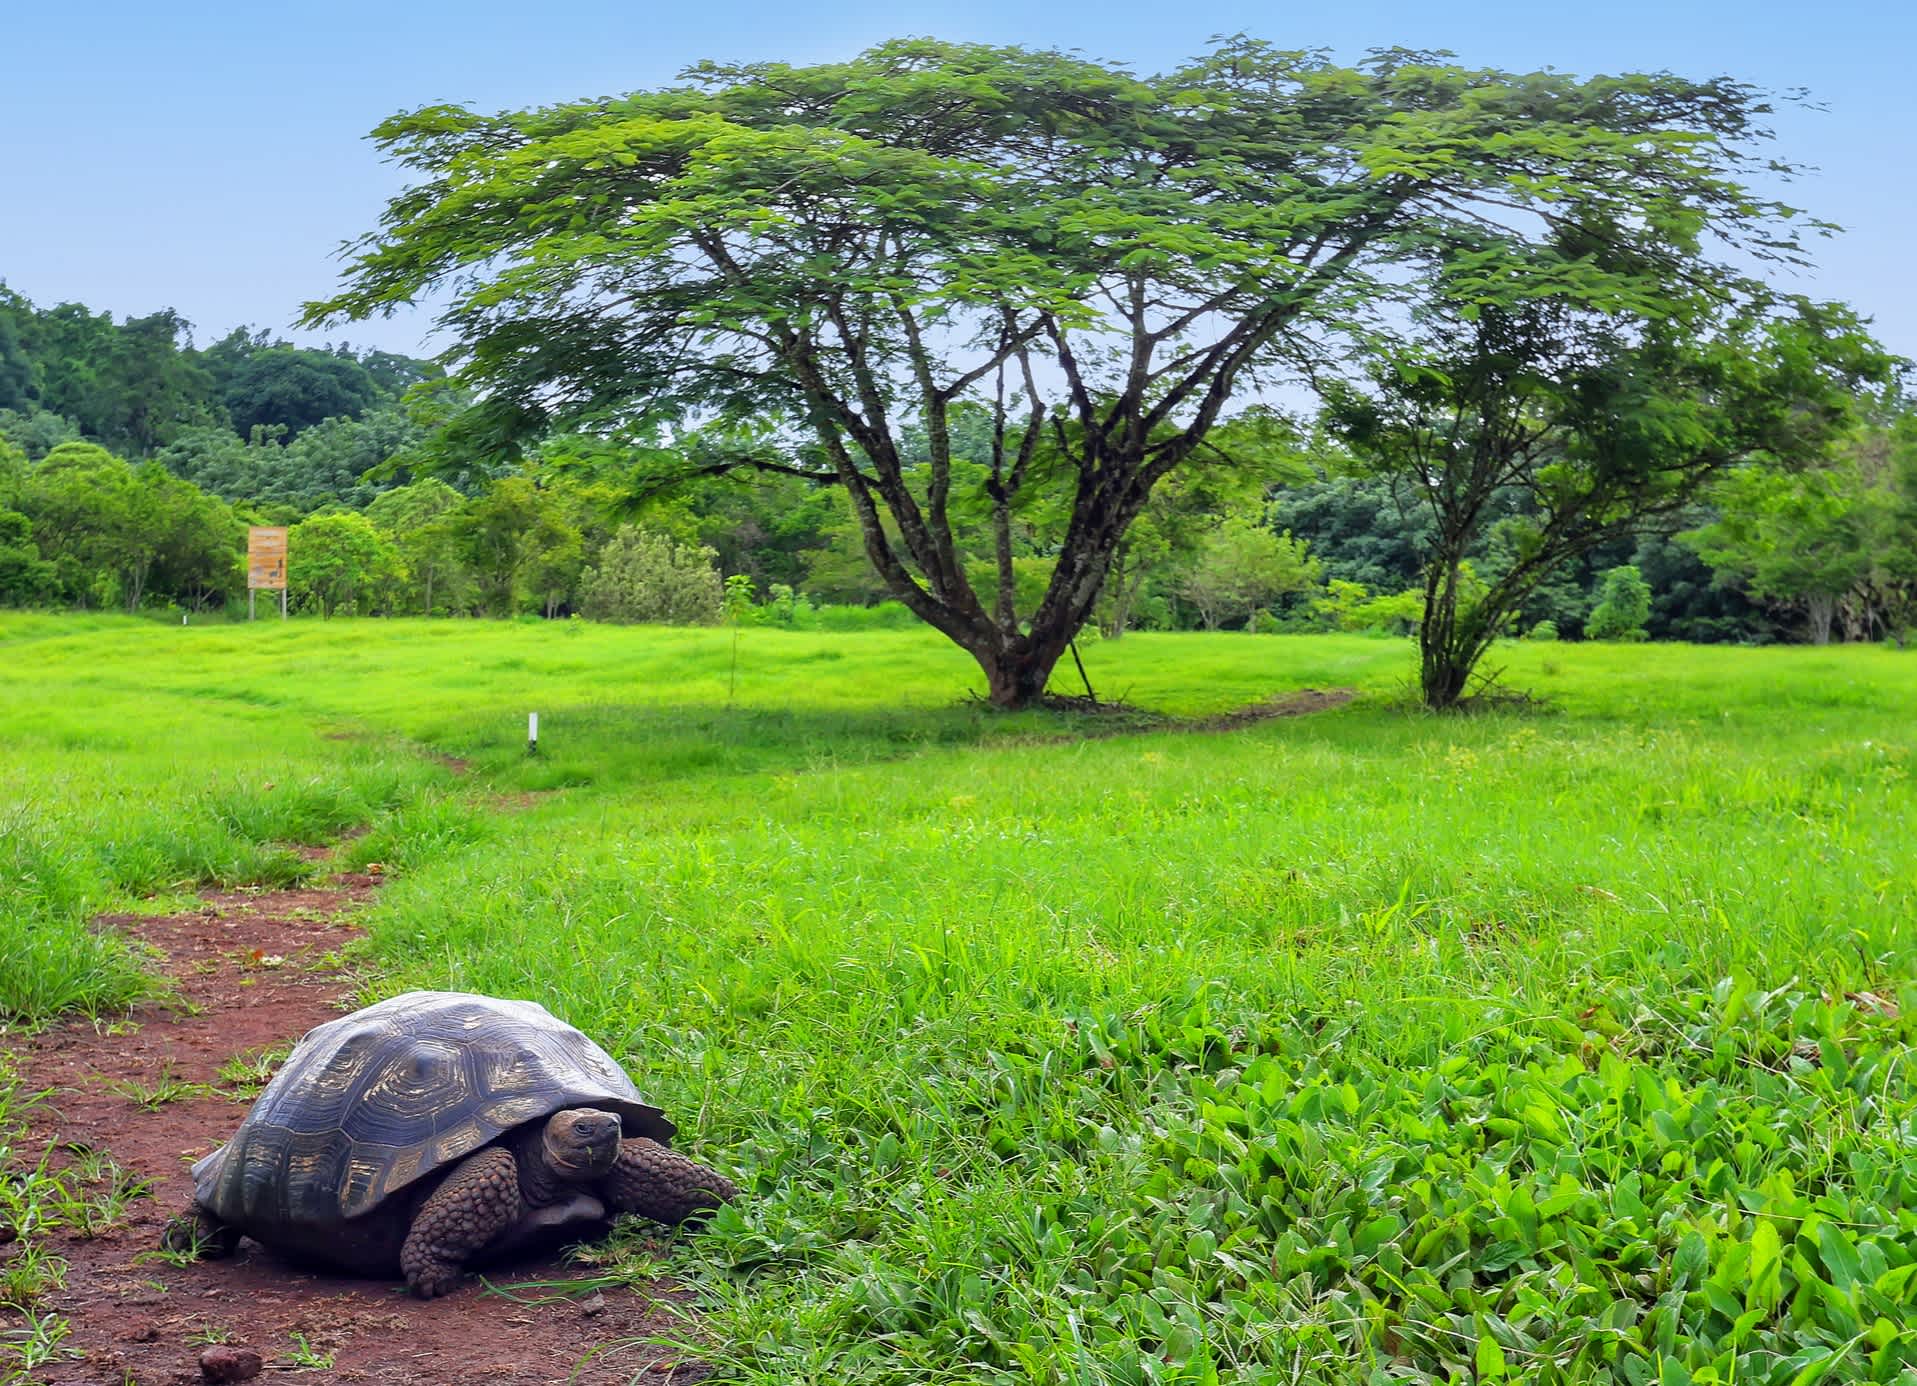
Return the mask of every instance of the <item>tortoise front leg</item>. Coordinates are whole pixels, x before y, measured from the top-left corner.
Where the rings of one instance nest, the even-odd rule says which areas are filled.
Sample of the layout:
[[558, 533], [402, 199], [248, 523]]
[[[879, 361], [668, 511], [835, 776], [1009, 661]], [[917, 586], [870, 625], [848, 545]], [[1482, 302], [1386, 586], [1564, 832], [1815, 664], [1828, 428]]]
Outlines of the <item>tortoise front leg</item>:
[[410, 1288], [423, 1299], [447, 1293], [458, 1284], [465, 1261], [518, 1221], [522, 1210], [516, 1167], [512, 1154], [501, 1148], [489, 1148], [471, 1156], [458, 1165], [416, 1212], [400, 1253], [401, 1270]]
[[618, 1160], [602, 1185], [604, 1202], [618, 1211], [633, 1212], [662, 1223], [677, 1224], [697, 1214], [709, 1211], [736, 1197], [739, 1190], [728, 1178], [650, 1139], [635, 1136], [622, 1141]]
[[223, 1223], [204, 1208], [195, 1203], [187, 1212], [169, 1220], [162, 1231], [161, 1247], [168, 1252], [204, 1259], [223, 1259], [234, 1254], [242, 1235], [240, 1229]]

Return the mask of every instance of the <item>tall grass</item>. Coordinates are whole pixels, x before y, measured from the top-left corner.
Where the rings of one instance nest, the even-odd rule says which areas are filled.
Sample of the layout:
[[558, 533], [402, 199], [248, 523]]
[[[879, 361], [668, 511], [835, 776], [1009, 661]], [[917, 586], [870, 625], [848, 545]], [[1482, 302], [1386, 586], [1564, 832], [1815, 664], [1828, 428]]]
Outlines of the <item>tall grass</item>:
[[[427, 868], [388, 895], [376, 937], [391, 980], [536, 996], [611, 1042], [711, 1154], [748, 1175], [752, 1199], [682, 1253], [715, 1308], [706, 1328], [732, 1380], [1275, 1381], [1486, 1372], [1495, 1354], [1547, 1378], [1657, 1372], [1660, 1351], [1690, 1373], [1765, 1377], [1886, 1317], [1891, 1365], [1908, 1357], [1909, 1306], [1811, 1258], [1797, 1284], [1857, 1290], [1829, 1319], [1777, 1302], [1737, 1336], [1751, 1245], [1764, 1225], [1801, 1237], [1814, 1200], [1893, 1288], [1909, 1285], [1912, 1159], [1900, 1132], [1917, 1109], [1901, 1050], [1911, 1037], [1913, 869], [1907, 666], [1863, 654], [1807, 687], [1783, 659], [1738, 655], [1666, 660], [1696, 685], [1592, 677], [1613, 656], [1593, 651], [1562, 717], [1442, 720], [1360, 709], [1228, 735], [1151, 736], [1068, 746], [925, 753], [906, 764], [684, 781], [627, 801], [585, 800], [542, 812], [537, 828]], [[1682, 1281], [1669, 1269], [1688, 1247], [1704, 1259]], [[1738, 1315], [1706, 1296], [1714, 1273]]]
[[152, 981], [116, 933], [91, 928], [93, 916], [201, 885], [288, 885], [314, 869], [293, 848], [434, 800], [454, 778], [450, 770], [389, 737], [377, 744], [328, 740], [310, 723], [246, 696], [210, 697], [169, 685], [167, 676], [179, 673], [163, 643], [138, 651], [123, 644], [142, 624], [9, 616], [0, 622], [0, 944], [0, 1019], [36, 1022], [69, 1010], [97, 1013], [122, 1007], [147, 991]]

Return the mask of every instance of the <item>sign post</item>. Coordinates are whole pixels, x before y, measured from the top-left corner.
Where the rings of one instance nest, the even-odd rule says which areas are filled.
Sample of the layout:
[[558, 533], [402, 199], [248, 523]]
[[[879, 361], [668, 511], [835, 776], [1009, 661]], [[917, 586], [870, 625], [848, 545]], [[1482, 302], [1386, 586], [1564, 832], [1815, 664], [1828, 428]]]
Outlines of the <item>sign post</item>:
[[248, 567], [249, 621], [254, 617], [257, 590], [278, 590], [282, 619], [287, 616], [287, 529], [282, 526], [253, 526], [248, 530]]

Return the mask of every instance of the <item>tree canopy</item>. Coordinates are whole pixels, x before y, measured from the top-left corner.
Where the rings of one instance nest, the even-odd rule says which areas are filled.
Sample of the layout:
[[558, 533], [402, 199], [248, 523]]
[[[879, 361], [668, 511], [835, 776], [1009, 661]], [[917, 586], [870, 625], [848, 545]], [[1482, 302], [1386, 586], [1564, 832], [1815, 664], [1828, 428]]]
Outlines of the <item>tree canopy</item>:
[[[1478, 661], [1535, 592], [1573, 559], [1646, 528], [1676, 529], [1710, 482], [1755, 458], [1801, 465], [1845, 430], [1860, 386], [1887, 378], [1891, 364], [1844, 309], [1798, 303], [1787, 311], [1726, 315], [1706, 296], [1682, 289], [1625, 309], [1618, 294], [1560, 287], [1561, 260], [1506, 256], [1500, 277], [1457, 286], [1455, 260], [1415, 313], [1412, 331], [1372, 359], [1365, 388], [1333, 388], [1329, 418], [1364, 469], [1399, 485], [1431, 522], [1423, 553], [1424, 607], [1419, 629], [1422, 692], [1429, 707], [1446, 709], [1460, 701]], [[1587, 286], [1630, 288], [1638, 273], [1585, 261], [1577, 267]], [[1468, 558], [1492, 532], [1499, 541], [1495, 564], [1466, 568]]]
[[394, 405], [411, 386], [443, 376], [436, 364], [380, 351], [356, 352], [351, 347], [298, 348], [267, 333], [237, 329], [207, 348], [194, 347], [191, 325], [171, 308], [119, 321], [73, 302], [42, 309], [0, 283], [0, 408], [17, 443], [25, 433], [36, 457], [62, 441], [85, 439], [124, 456], [146, 457], [208, 428], [246, 438], [258, 427], [286, 439], [329, 418], [357, 418]]
[[[655, 481], [746, 467], [797, 473], [845, 488], [868, 555], [895, 596], [978, 658], [999, 704], [1028, 703], [1098, 599], [1114, 555], [1157, 483], [1180, 467], [1224, 465], [1209, 436], [1235, 400], [1315, 357], [1399, 292], [1429, 247], [1494, 228], [1520, 244], [1575, 234], [1669, 275], [1739, 283], [1721, 257], [1797, 258], [1797, 219], [1744, 184], [1768, 105], [1751, 87], [1658, 74], [1588, 79], [1465, 68], [1432, 54], [1391, 49], [1352, 67], [1236, 37], [1184, 68], [1148, 78], [1067, 54], [918, 40], [886, 43], [844, 64], [701, 65], [673, 88], [492, 116], [440, 105], [387, 120], [375, 138], [416, 179], [356, 250], [343, 291], [308, 308], [311, 323], [363, 317], [439, 292], [461, 379], [483, 400], [454, 430], [464, 445], [505, 450], [557, 426], [646, 440], [667, 424], [699, 442], [665, 451]], [[1043, 503], [1065, 516], [1042, 597], [1020, 612], [1011, 531], [1021, 511]], [[954, 418], [968, 406], [991, 419], [982, 463], [960, 466]], [[969, 548], [989, 556], [995, 581], [981, 592], [968, 574]]]

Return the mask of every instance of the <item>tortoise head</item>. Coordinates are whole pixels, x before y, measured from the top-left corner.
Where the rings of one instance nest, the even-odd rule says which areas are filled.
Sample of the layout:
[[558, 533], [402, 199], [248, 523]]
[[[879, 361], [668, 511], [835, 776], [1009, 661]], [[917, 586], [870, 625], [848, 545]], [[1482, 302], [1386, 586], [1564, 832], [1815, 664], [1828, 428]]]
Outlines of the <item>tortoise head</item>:
[[601, 1178], [610, 1172], [620, 1153], [622, 1123], [619, 1115], [593, 1108], [573, 1108], [560, 1111], [549, 1118], [544, 1129], [543, 1150], [551, 1169], [564, 1180], [581, 1181]]

